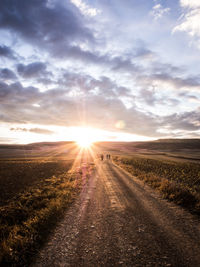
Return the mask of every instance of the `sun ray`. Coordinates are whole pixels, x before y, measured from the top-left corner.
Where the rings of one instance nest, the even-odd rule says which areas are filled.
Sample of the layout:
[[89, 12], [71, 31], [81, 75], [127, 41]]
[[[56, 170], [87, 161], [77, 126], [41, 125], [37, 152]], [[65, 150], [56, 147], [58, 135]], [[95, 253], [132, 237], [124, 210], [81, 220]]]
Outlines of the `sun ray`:
[[79, 133], [76, 134], [75, 139], [76, 142], [79, 147], [84, 148], [85, 148], [85, 149], [90, 147], [94, 141], [94, 134], [92, 129], [90, 128], [88, 128], [84, 127], [86, 128], [81, 128]]
[[79, 140], [78, 139], [77, 143], [80, 147], [85, 148], [89, 148], [91, 145], [92, 143], [93, 142], [87, 139], [83, 138]]

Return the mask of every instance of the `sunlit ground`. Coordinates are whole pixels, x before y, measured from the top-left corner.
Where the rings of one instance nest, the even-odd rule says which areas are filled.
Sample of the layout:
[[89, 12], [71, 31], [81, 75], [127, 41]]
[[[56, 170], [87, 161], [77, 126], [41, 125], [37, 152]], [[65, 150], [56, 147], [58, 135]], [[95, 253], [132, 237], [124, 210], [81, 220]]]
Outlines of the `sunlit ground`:
[[81, 140], [76, 141], [74, 151], [75, 155], [76, 153], [76, 157], [75, 159], [72, 168], [73, 172], [76, 168], [79, 168], [84, 165], [94, 162], [97, 157], [95, 146], [91, 141], [86, 139], [86, 140], [83, 139]]

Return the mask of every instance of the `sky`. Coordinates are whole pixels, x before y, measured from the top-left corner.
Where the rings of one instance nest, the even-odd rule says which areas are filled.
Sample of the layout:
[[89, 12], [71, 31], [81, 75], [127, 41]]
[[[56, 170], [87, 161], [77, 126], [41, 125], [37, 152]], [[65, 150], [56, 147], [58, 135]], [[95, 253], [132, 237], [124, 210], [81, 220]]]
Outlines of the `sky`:
[[41, 141], [74, 140], [81, 135], [89, 135], [92, 140], [122, 140], [126, 141], [149, 140], [161, 138], [200, 138], [200, 9], [200, 0], [42, 0], [0, 0], [0, 143], [27, 143]]

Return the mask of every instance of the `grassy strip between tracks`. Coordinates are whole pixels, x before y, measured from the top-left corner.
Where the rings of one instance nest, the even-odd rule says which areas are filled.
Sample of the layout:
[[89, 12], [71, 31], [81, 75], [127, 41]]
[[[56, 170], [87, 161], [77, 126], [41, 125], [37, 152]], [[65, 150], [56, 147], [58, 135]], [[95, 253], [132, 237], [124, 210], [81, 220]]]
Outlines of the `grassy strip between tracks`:
[[193, 163], [171, 162], [159, 160], [136, 157], [129, 157], [113, 156], [113, 161], [118, 165], [133, 175], [137, 177], [161, 193], [163, 197], [180, 205], [188, 209], [192, 212], [196, 214], [200, 215], [200, 164]]
[[27, 266], [28, 262], [37, 251], [54, 225], [62, 215], [65, 209], [73, 200], [80, 190], [82, 182], [81, 181], [81, 171], [78, 173], [71, 173], [67, 172], [58, 176], [53, 176], [48, 179], [44, 179], [31, 188], [20, 194], [7, 204], [1, 207], [0, 208], [0, 240], [1, 244], [0, 253], [0, 266]]

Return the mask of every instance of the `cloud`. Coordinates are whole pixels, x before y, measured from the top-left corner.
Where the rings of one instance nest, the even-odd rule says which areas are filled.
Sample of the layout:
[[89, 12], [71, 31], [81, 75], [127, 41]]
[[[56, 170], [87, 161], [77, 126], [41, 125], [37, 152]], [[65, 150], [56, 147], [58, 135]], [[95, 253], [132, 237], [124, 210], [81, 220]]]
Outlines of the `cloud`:
[[[39, 95], [39, 91], [37, 88], [33, 87], [23, 87], [19, 82], [13, 83], [9, 85], [8, 84], [4, 82], [0, 82], [0, 104], [5, 105], [5, 107], [8, 106], [8, 110], [12, 105], [18, 105], [14, 108], [18, 109], [22, 103], [23, 104], [26, 105], [26, 103], [29, 104], [34, 103], [40, 99], [38, 99]], [[12, 117], [14, 116], [15, 117], [14, 113], [13, 116], [11, 114], [11, 118]]]
[[163, 126], [167, 127], [172, 130], [178, 130], [195, 131], [199, 131], [200, 129], [200, 109], [197, 109], [197, 110], [189, 112], [185, 112], [180, 114], [174, 114], [167, 117], [163, 119]]
[[180, 103], [180, 102], [177, 98], [173, 98], [169, 96], [171, 95], [163, 97], [160, 93], [156, 86], [153, 86], [149, 88], [148, 89], [144, 88], [141, 89], [137, 98], [139, 97], [140, 102], [144, 102], [146, 104], [151, 107], [157, 108], [157, 106], [165, 106], [169, 109], [171, 107], [177, 107]]
[[170, 72], [168, 73], [163, 72], [156, 74], [153, 73], [147, 76], [148, 75], [138, 75], [137, 78], [137, 82], [143, 86], [152, 86], [157, 85], [158, 87], [162, 87], [175, 89], [178, 90], [182, 89], [189, 90], [194, 90], [199, 91], [200, 89], [200, 81], [199, 77], [193, 76], [195, 77], [190, 77], [184, 78], [175, 76], [174, 78]]
[[187, 95], [186, 98], [191, 102], [196, 103], [200, 103], [200, 98], [196, 96], [192, 95]]
[[[111, 130], [116, 130], [115, 124], [119, 121], [123, 121], [126, 126], [123, 130], [126, 131], [143, 134], [148, 131], [149, 135], [155, 134], [155, 124], [153, 116], [145, 114], [136, 110], [135, 108], [127, 109], [119, 98], [115, 97], [110, 98], [109, 94], [99, 94], [89, 93], [76, 96], [70, 96], [66, 90], [52, 90], [41, 92], [36, 88], [32, 87], [24, 87], [20, 84], [16, 83], [9, 85], [2, 83], [0, 88], [1, 110], [0, 120], [3, 122], [18, 123], [32, 123], [44, 125], [77, 126], [84, 124], [99, 128]], [[33, 104], [39, 104], [37, 107]], [[101, 80], [105, 83], [104, 79]]]
[[177, 26], [173, 28], [173, 33], [178, 31], [185, 32], [189, 35], [198, 47], [199, 49], [200, 47], [200, 2], [197, 0], [180, 0], [180, 4], [183, 9], [183, 12], [181, 17], [179, 21]]
[[100, 54], [99, 52], [95, 51], [83, 50], [81, 47], [77, 46], [66, 46], [66, 44], [63, 48], [61, 44], [60, 47], [59, 45], [53, 52], [53, 56], [60, 59], [69, 60], [76, 60], [82, 63], [82, 64], [86, 64], [85, 63], [103, 67], [107, 66], [110, 70], [114, 71], [123, 72], [132, 72], [130, 73], [136, 72], [141, 70], [141, 69], [138, 65], [134, 64], [130, 58], [129, 57], [121, 56], [112, 56], [106, 53], [104, 54]]
[[65, 85], [66, 87], [72, 89], [70, 90], [76, 89], [77, 94], [79, 89], [79, 93], [87, 93], [91, 92], [95, 94], [98, 94], [103, 95], [107, 97], [120, 97], [124, 96], [129, 97], [133, 97], [129, 88], [122, 86], [118, 85], [116, 82], [105, 76], [102, 76], [98, 78], [100, 79], [96, 79], [89, 75], [85, 75], [78, 73], [70, 73], [68, 72], [64, 73], [60, 83], [58, 84], [61, 85]]
[[10, 128], [10, 131], [23, 132], [29, 132], [33, 133], [42, 134], [49, 135], [54, 134], [54, 132], [50, 130], [42, 128], [28, 128], [30, 129], [26, 128], [22, 128], [19, 127], [15, 128]]
[[200, 2], [197, 0], [180, 0], [180, 2], [181, 6], [189, 8], [193, 8], [200, 7]]
[[199, 77], [192, 77], [184, 78], [174, 77], [168, 74], [164, 73], [160, 74], [151, 75], [154, 81], [158, 81], [167, 82], [172, 85], [177, 89], [184, 88], [188, 89], [195, 88], [199, 90], [200, 88], [200, 84]]
[[64, 46], [74, 42], [88, 42], [93, 40], [93, 35], [90, 30], [86, 27], [80, 15], [72, 9], [72, 4], [66, 1], [46, 1], [33, 0], [25, 1], [27, 0], [14, 1], [0, 0], [0, 7], [1, 12], [0, 23], [0, 29], [5, 29], [28, 42], [33, 46], [36, 46], [43, 50], [53, 51], [57, 45]]
[[11, 59], [15, 59], [15, 54], [13, 50], [7, 46], [3, 45], [2, 47], [0, 44], [0, 57], [5, 57]]
[[[169, 9], [164, 3], [159, 0], [153, 2], [144, 2], [130, 1], [125, 4], [119, 1], [108, 1], [68, 0], [64, 1], [58, 0], [22, 0], [14, 1], [0, 0], [0, 30], [2, 34], [2, 40], [6, 45], [0, 45], [0, 58], [16, 59], [14, 63], [8, 60], [4, 60], [5, 64], [0, 69], [0, 104], [1, 108], [0, 121], [4, 122], [41, 125], [41, 130], [44, 125], [79, 126], [85, 123], [93, 127], [111, 130], [118, 130], [149, 136], [161, 136], [157, 129], [164, 128], [165, 122], [171, 130], [179, 129], [186, 132], [190, 127], [193, 132], [197, 131], [197, 126], [194, 113], [190, 114], [191, 118], [184, 111], [194, 109], [198, 104], [198, 92], [200, 88], [200, 79], [198, 75], [198, 69], [190, 69], [187, 76], [187, 70], [173, 64], [173, 62], [180, 62], [178, 57], [173, 59], [169, 55], [176, 54], [177, 46], [169, 47], [175, 41], [166, 34], [171, 26], [177, 10]], [[183, 23], [186, 15], [200, 8], [196, 1], [180, 1], [185, 14], [179, 24]], [[157, 20], [170, 13], [163, 29], [154, 21], [155, 26], [152, 32], [148, 25], [152, 18], [148, 15], [153, 6], [151, 15]], [[159, 107], [163, 110], [165, 114], [174, 114], [170, 117], [159, 114]], [[168, 63], [160, 62], [167, 54]], [[185, 96], [180, 97], [179, 92], [187, 92]], [[25, 131], [31, 131], [31, 129], [21, 127]], [[137, 39], [142, 35], [146, 40]], [[32, 129], [39, 132], [40, 127]], [[193, 54], [189, 59], [193, 62]], [[102, 13], [98, 12], [100, 6]], [[172, 122], [173, 115], [176, 120]], [[173, 49], [173, 53], [167, 53]]]
[[[158, 103], [158, 100], [155, 94], [155, 92], [154, 88], [152, 89], [141, 89], [140, 91], [140, 95], [143, 101], [144, 100], [148, 105], [153, 106], [154, 106], [157, 101]], [[159, 98], [159, 102], [160, 104], [160, 100]]]
[[[43, 51], [48, 53], [56, 59], [72, 62], [72, 60], [76, 60], [84, 64], [94, 64], [98, 66], [106, 66], [113, 71], [124, 72], [133, 72], [138, 70], [138, 66], [133, 63], [131, 59], [120, 55], [116, 56], [105, 52], [100, 53], [96, 50], [90, 48], [99, 42], [98, 38], [93, 36], [97, 36], [96, 28], [90, 29], [86, 20], [74, 6], [75, 4], [88, 10], [89, 6], [80, 0], [73, 0], [73, 4], [68, 1], [41, 1], [29, 0], [28, 2], [25, 0], [20, 0], [16, 5], [14, 1], [1, 0], [0, 3], [1, 16], [0, 21], [0, 28], [12, 33], [14, 33], [15, 38], [22, 42], [24, 41], [30, 45], [36, 50], [39, 49], [40, 53]], [[18, 66], [19, 73], [28, 77], [24, 64]], [[140, 51], [140, 56], [145, 56], [150, 55], [149, 51]]]
[[146, 59], [152, 59], [156, 56], [155, 55], [151, 50], [144, 47], [140, 47], [139, 50], [138, 48], [134, 56], [135, 57]]
[[81, 0], [70, 0], [72, 4], [73, 3], [77, 8], [79, 8], [82, 13], [87, 16], [87, 15], [92, 17], [97, 15], [97, 14], [101, 12], [101, 11], [95, 8], [90, 7], [90, 6], [83, 1]]
[[14, 72], [11, 70], [7, 68], [4, 68], [0, 69], [0, 78], [3, 80], [13, 80], [17, 79], [17, 78]]
[[22, 64], [18, 64], [17, 66], [17, 70], [19, 74], [25, 78], [38, 77], [42, 76], [40, 75], [44, 75], [49, 74], [46, 71], [46, 65], [44, 63], [40, 62], [35, 62], [27, 65]]
[[165, 13], [166, 14], [170, 12], [170, 8], [163, 8], [161, 4], [159, 3], [158, 3], [154, 5], [151, 12], [149, 13], [155, 18], [153, 19], [157, 20], [163, 17]]
[[[186, 131], [198, 131], [200, 124], [200, 110], [189, 112], [176, 113], [169, 116], [153, 115], [152, 113], [139, 110], [135, 104], [131, 108], [127, 108], [122, 101], [120, 95], [114, 96], [102, 91], [96, 92], [88, 89], [86, 94], [84, 88], [81, 95], [73, 95], [66, 90], [49, 90], [41, 93], [36, 87], [24, 87], [18, 83], [14, 83], [10, 85], [1, 82], [0, 87], [1, 112], [0, 117], [0, 122], [19, 123], [30, 123], [44, 125], [71, 126], [90, 125], [94, 127], [114, 131], [118, 129], [119, 131], [118, 122], [123, 123], [123, 131], [135, 134], [156, 137], [165, 136], [157, 130], [167, 127], [169, 131], [179, 130]], [[100, 87], [107, 83], [109, 87], [111, 82], [102, 78], [99, 85], [98, 84], [99, 81], [93, 81]], [[150, 103], [155, 102], [152, 95], [145, 100]], [[34, 132], [42, 133], [39, 129], [34, 129]]]

